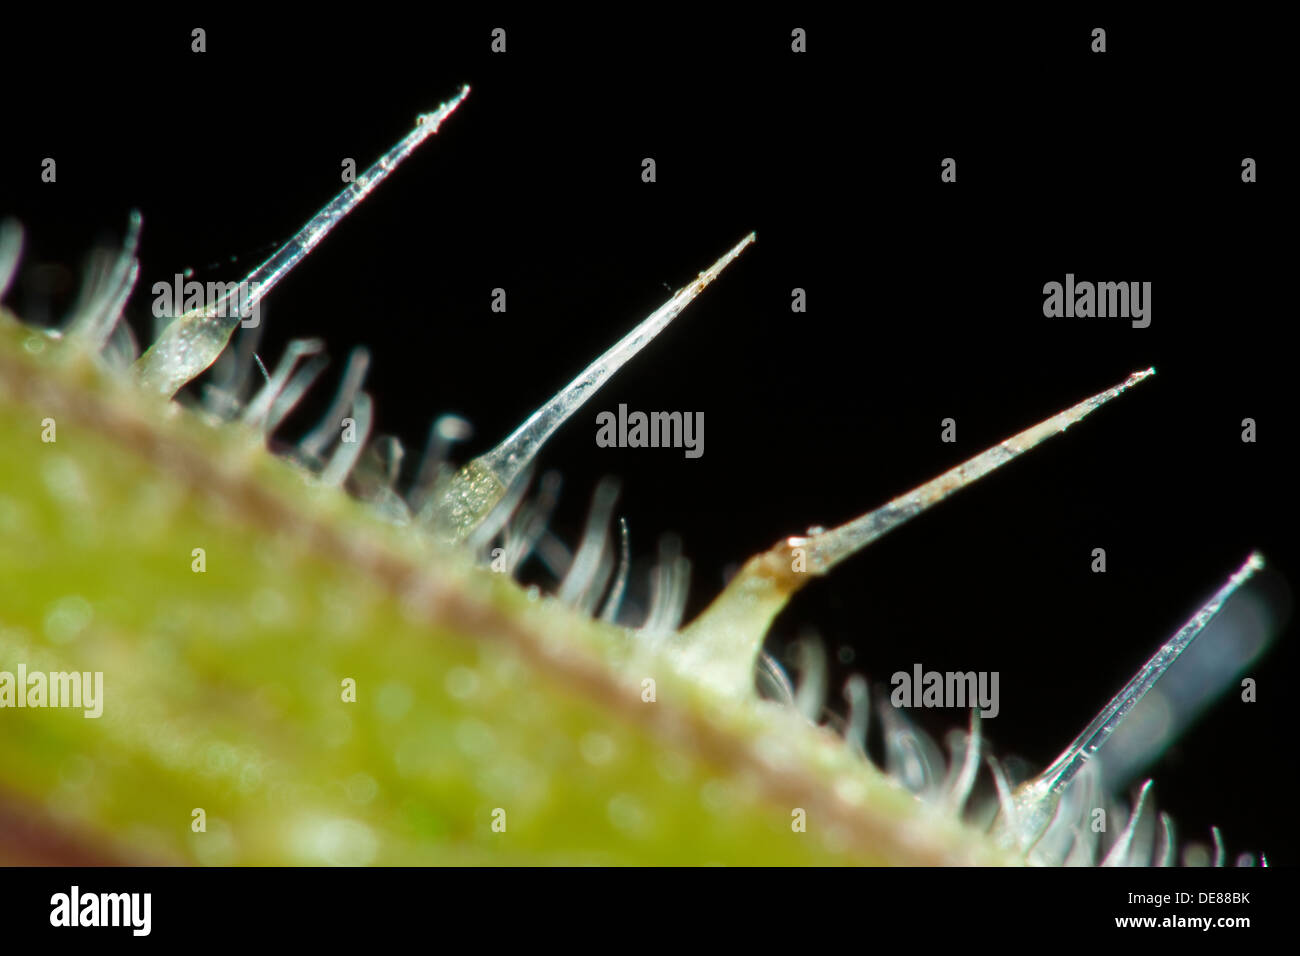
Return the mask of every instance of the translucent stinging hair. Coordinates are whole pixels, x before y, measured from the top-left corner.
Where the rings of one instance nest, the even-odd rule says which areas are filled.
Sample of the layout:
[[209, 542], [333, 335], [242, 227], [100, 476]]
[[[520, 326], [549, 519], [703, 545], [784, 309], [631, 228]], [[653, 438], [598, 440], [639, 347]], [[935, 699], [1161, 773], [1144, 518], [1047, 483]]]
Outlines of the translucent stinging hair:
[[811, 577], [828, 573], [835, 566], [890, 531], [1050, 437], [1060, 433], [1155, 372], [1153, 367], [1130, 375], [1124, 382], [1090, 397], [984, 451], [934, 479], [841, 526], [804, 537], [788, 537], [769, 550], [749, 559], [714, 602], [685, 630], [682, 651], [686, 662], [716, 687], [737, 694], [747, 693], [761, 642], [776, 615]]
[[532, 462], [549, 437], [615, 373], [675, 319], [756, 237], [752, 231], [720, 258], [624, 336], [532, 414], [498, 446], [464, 466], [449, 483], [444, 495], [428, 503], [421, 517], [442, 539], [456, 543], [466, 538], [500, 500], [519, 475]]
[[1018, 787], [1001, 819], [1001, 828], [1020, 848], [1029, 849], [1050, 824], [1065, 789], [1095, 755], [1132, 709], [1214, 618], [1236, 590], [1265, 564], [1262, 555], [1255, 551], [1217, 592], [1170, 638], [1152, 656], [1052, 764], [1036, 777]]
[[[144, 355], [137, 360], [135, 370], [141, 385], [168, 397], [211, 365], [224, 349], [241, 318], [240, 313], [254, 308], [331, 230], [420, 145], [437, 132], [443, 121], [453, 113], [470, 91], [465, 85], [459, 93], [432, 113], [420, 116], [414, 129], [326, 205], [284, 245], [246, 277], [243, 282], [218, 302], [194, 310], [171, 321]], [[238, 309], [231, 307], [237, 295], [242, 307]]]

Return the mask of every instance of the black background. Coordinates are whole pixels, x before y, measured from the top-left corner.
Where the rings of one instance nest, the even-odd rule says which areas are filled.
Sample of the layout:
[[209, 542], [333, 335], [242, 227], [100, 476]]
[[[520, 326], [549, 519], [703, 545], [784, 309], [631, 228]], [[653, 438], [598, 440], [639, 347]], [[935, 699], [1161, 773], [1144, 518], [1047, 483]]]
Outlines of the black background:
[[[149, 285], [191, 266], [200, 280], [241, 278], [338, 191], [343, 157], [363, 168], [466, 81], [474, 88], [461, 109], [268, 298], [261, 354], [270, 364], [291, 337], [324, 336], [336, 363], [286, 435], [311, 426], [353, 345], [369, 345], [378, 431], [398, 435], [415, 459], [434, 415], [456, 410], [478, 427], [463, 457], [487, 450], [591, 359], [752, 229], [759, 241], [552, 440], [541, 462], [567, 481], [555, 530], [575, 540], [597, 478], [619, 475], [634, 554], [647, 562], [661, 533], [677, 532], [694, 564], [688, 618], [717, 594], [728, 568], [785, 535], [850, 519], [1029, 425], [1152, 364], [1159, 374], [1075, 428], [892, 534], [800, 595], [776, 623], [767, 646], [777, 653], [806, 627], [855, 658], [832, 673], [835, 688], [854, 669], [884, 682], [895, 669], [999, 670], [1002, 714], [985, 728], [999, 752], [1046, 764], [1166, 637], [1258, 546], [1280, 576], [1267, 583], [1290, 613], [1285, 581], [1299, 580], [1295, 538], [1290, 268], [1282, 243], [1295, 221], [1280, 133], [1295, 115], [1283, 106], [1281, 30], [1209, 19], [1139, 25], [1113, 16], [841, 19], [792, 11], [699, 19], [637, 8], [601, 19], [500, 15], [405, 18], [378, 8], [289, 19], [204, 13], [5, 25], [6, 113], [0, 126], [0, 209], [27, 226], [25, 274], [7, 303], [29, 317], [56, 319], [75, 297], [79, 263], [95, 242], [117, 243], [130, 208], [144, 214], [141, 281], [131, 307], [137, 331], [148, 329]], [[1265, 850], [1274, 864], [1297, 861], [1292, 686], [1298, 658], [1290, 624], [1251, 672], [1260, 701], [1246, 706], [1230, 691], [1152, 768], [1158, 801], [1193, 839], [1220, 824], [1231, 852]], [[694, 461], [673, 450], [596, 448], [594, 413], [618, 406], [705, 412], [705, 456]], [[1153, 324], [1043, 318], [1041, 286], [1070, 271], [1080, 279], [1152, 281]], [[936, 735], [965, 718], [946, 710], [915, 715]], [[1108, 27], [1108, 53], [1089, 53], [1091, 28]], [[808, 54], [789, 52], [791, 27], [808, 29]], [[508, 53], [489, 53], [491, 27], [508, 29]], [[958, 183], [940, 183], [939, 161], [957, 158]], [[57, 158], [58, 184], [38, 180], [43, 157]], [[1242, 157], [1258, 160], [1259, 183], [1240, 182]], [[791, 288], [807, 289], [808, 313], [790, 313]], [[1240, 420], [1258, 420], [1258, 444], [1240, 442]], [[507, 289], [508, 313], [488, 310], [493, 287]], [[1092, 548], [1107, 549], [1108, 573], [1090, 573]], [[941, 444], [939, 422], [957, 420], [958, 444]], [[207, 29], [207, 53], [190, 53], [192, 27]], [[645, 156], [656, 158], [658, 182], [640, 181]]]

